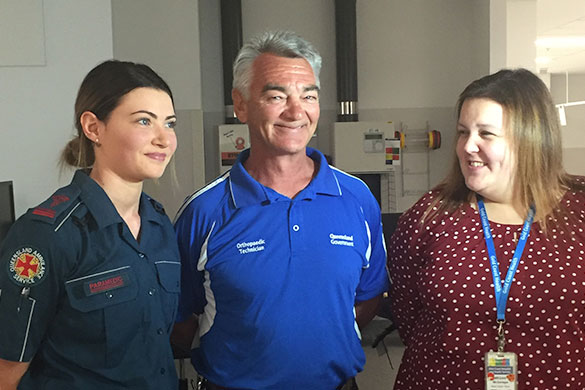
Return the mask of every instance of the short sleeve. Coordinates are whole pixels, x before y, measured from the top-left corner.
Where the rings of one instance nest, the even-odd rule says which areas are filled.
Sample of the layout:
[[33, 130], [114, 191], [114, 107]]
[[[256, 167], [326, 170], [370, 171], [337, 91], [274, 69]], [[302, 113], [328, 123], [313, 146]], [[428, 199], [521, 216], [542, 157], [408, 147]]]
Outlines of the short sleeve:
[[194, 215], [192, 208], [188, 207], [178, 216], [175, 222], [175, 229], [181, 260], [181, 292], [180, 292], [178, 313], [176, 321], [181, 322], [186, 320], [193, 314], [202, 314], [206, 302], [203, 284], [204, 278], [203, 271], [198, 270], [197, 267], [204, 242], [204, 238], [197, 225], [197, 220]]
[[366, 229], [370, 240], [370, 248], [368, 264], [362, 272], [359, 284], [356, 291], [356, 301], [360, 302], [371, 299], [379, 295], [388, 290], [389, 286], [388, 274], [386, 268], [387, 254], [384, 239], [381, 218], [381, 212], [376, 200], [368, 193], [367, 201], [363, 207], [365, 218]]
[[59, 297], [62, 296], [64, 255], [55, 242], [52, 225], [22, 218], [13, 225], [0, 250], [0, 323], [2, 327], [0, 334], [0, 358], [11, 361], [28, 362], [34, 357], [57, 310]]
[[418, 287], [420, 283], [420, 271], [425, 262], [424, 247], [424, 236], [425, 226], [421, 225], [420, 220], [429, 203], [429, 196], [425, 196], [401, 216], [397, 227], [390, 240], [390, 246], [388, 260], [388, 270], [392, 284], [390, 290], [390, 299], [393, 318], [397, 323], [402, 340], [407, 346], [412, 327], [419, 319], [421, 310], [423, 305], [420, 299]]

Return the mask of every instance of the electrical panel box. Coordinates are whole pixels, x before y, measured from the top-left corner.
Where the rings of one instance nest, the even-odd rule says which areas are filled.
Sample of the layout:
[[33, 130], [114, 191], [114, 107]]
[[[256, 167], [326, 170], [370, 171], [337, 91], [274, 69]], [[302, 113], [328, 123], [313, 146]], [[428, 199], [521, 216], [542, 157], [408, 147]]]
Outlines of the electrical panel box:
[[226, 124], [224, 125], [219, 125], [218, 127], [219, 143], [219, 169], [221, 174], [230, 169], [234, 164], [240, 152], [250, 147], [250, 142], [248, 128], [247, 124]]
[[333, 165], [345, 171], [355, 173], [384, 172], [393, 171], [395, 166], [400, 161], [391, 156], [396, 156], [399, 151], [388, 150], [389, 146], [387, 142], [395, 137], [395, 131], [393, 123], [389, 122], [335, 122], [331, 133], [332, 140], [332, 144]]

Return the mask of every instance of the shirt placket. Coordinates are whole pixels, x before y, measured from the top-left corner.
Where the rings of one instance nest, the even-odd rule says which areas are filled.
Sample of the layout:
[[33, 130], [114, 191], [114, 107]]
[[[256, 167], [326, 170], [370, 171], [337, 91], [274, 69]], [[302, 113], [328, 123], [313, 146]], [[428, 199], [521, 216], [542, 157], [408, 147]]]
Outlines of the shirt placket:
[[302, 253], [304, 249], [306, 241], [306, 233], [307, 227], [304, 222], [304, 216], [301, 211], [302, 201], [291, 201], [289, 209], [288, 223], [290, 248], [291, 255], [294, 257]]
[[[137, 242], [126, 227], [123, 230], [123, 238], [134, 251], [138, 259], [136, 268], [143, 286], [139, 292], [143, 296], [141, 300], [145, 306], [145, 326], [148, 326], [147, 333], [152, 341], [160, 338], [169, 339], [165, 329], [165, 325], [164, 316], [160, 310], [162, 303], [160, 296], [162, 292], [158, 283], [157, 272], [154, 263], [155, 259], [150, 258], [148, 255], [149, 250], [145, 250], [148, 244], [148, 229], [146, 220], [142, 226], [141, 239], [141, 245]], [[159, 366], [157, 370], [161, 377], [169, 374], [165, 363], [166, 354], [160, 354], [159, 361]], [[158, 340], [158, 345], [163, 345], [164, 341]]]

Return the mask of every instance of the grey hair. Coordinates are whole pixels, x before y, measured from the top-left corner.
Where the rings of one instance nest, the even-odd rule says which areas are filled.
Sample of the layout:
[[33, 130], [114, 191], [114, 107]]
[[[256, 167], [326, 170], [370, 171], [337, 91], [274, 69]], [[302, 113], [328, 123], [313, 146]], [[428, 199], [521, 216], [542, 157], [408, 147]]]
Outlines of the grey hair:
[[319, 77], [322, 61], [321, 55], [312, 44], [305, 40], [295, 33], [290, 31], [275, 31], [273, 32], [265, 32], [247, 41], [240, 50], [233, 64], [233, 88], [239, 90], [246, 99], [249, 95], [249, 87], [251, 82], [252, 74], [251, 70], [254, 60], [263, 53], [268, 53], [283, 57], [292, 58], [303, 58], [309, 63], [313, 71], [316, 81], [316, 85], [320, 87]]

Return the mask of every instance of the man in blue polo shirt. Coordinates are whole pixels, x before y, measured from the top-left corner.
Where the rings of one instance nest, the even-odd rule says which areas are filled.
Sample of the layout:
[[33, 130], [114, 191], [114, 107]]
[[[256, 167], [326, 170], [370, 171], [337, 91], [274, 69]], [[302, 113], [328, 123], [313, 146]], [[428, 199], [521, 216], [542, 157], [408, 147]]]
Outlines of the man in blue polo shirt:
[[291, 32], [264, 33], [243, 46], [234, 63], [234, 108], [239, 119], [249, 126], [251, 148], [242, 152], [231, 170], [188, 198], [179, 211], [175, 224], [182, 260], [182, 288], [178, 321], [174, 328], [177, 338], [193, 342], [192, 361], [198, 373], [204, 377], [208, 389], [296, 390], [349, 388], [356, 373], [362, 370], [365, 358], [360, 342], [360, 328], [374, 316], [381, 294], [389, 287], [385, 267], [386, 258], [379, 207], [366, 185], [358, 179], [329, 166], [321, 152], [307, 147], [319, 119], [319, 72], [322, 59], [311, 44]]

